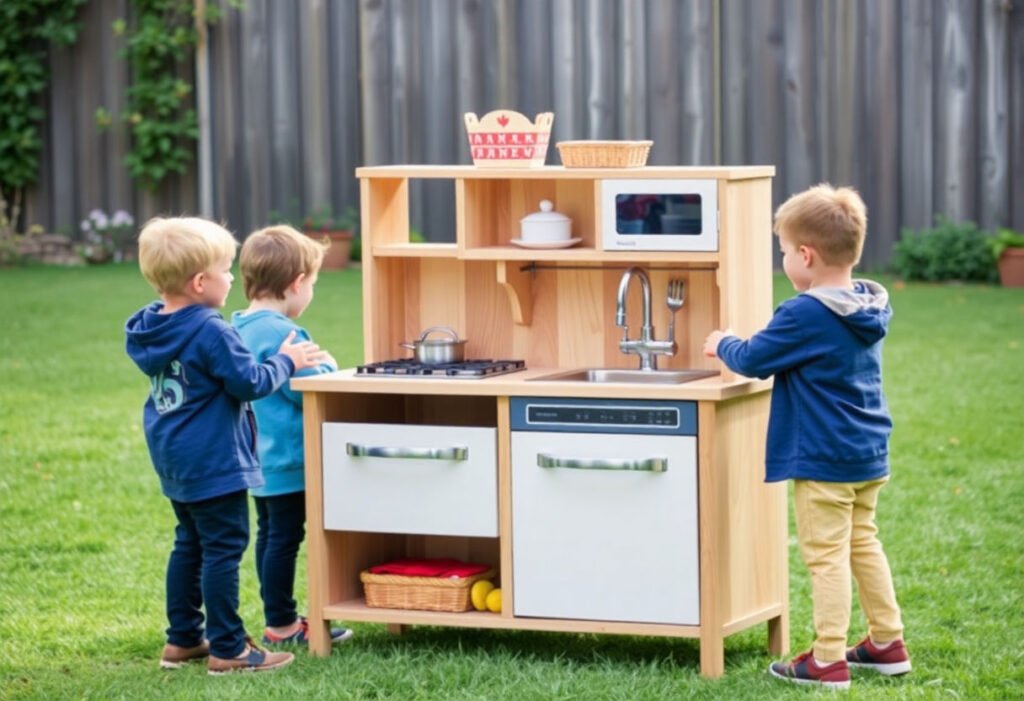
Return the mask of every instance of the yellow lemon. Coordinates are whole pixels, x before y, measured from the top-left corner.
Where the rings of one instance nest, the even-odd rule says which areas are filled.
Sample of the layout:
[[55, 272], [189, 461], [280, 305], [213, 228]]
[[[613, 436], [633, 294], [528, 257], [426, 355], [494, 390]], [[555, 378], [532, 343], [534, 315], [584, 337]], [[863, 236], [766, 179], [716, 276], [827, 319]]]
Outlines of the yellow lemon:
[[471, 601], [474, 608], [479, 611], [483, 611], [487, 609], [486, 601], [489, 593], [494, 589], [494, 585], [489, 580], [478, 580], [471, 586]]
[[502, 609], [502, 596], [500, 588], [495, 588], [488, 593], [486, 597], [486, 606], [489, 611], [496, 613], [500, 613]]

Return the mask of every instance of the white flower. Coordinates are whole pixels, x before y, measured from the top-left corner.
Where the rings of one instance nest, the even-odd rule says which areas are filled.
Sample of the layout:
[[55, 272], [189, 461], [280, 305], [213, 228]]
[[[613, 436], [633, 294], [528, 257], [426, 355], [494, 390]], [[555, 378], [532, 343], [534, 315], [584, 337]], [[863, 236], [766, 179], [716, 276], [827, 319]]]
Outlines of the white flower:
[[80, 231], [87, 233], [92, 231], [92, 223], [90, 219], [83, 219], [80, 223]]
[[97, 229], [103, 230], [109, 227], [109, 219], [106, 213], [102, 210], [98, 209], [94, 209], [89, 214], [89, 218], [94, 222]]
[[112, 217], [111, 226], [116, 227], [131, 227], [134, 223], [133, 217], [127, 212], [123, 210], [117, 210]]

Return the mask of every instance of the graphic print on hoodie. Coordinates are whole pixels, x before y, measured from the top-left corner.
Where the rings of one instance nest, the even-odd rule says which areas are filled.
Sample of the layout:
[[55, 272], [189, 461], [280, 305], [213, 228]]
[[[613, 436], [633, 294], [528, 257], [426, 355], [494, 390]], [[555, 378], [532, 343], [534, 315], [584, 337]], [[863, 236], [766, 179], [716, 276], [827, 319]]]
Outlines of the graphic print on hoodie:
[[766, 445], [766, 480], [807, 479], [833, 482], [855, 482], [877, 479], [889, 473], [888, 442], [892, 424], [881, 385], [881, 350], [892, 312], [884, 286], [870, 280], [855, 280], [852, 289], [814, 288], [780, 304], [766, 328], [745, 341], [730, 335], [721, 340], [716, 353], [731, 370], [749, 377], [775, 377]]
[[162, 314], [163, 302], [155, 302], [133, 314], [126, 323], [126, 353], [150, 379], [151, 389], [143, 409], [143, 425], [150, 454], [165, 496], [179, 502], [196, 502], [264, 484], [255, 452], [255, 422], [248, 402], [271, 394], [289, 379], [295, 367], [289, 357], [276, 353], [260, 364], [244, 346], [235, 330], [214, 309], [195, 304], [169, 314]]

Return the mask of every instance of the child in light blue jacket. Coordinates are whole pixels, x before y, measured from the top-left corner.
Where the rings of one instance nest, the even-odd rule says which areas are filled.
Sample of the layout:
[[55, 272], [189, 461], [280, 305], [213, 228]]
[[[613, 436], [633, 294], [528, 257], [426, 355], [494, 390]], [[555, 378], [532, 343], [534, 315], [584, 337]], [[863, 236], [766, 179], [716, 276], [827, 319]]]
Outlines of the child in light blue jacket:
[[[267, 644], [308, 644], [308, 620], [298, 614], [293, 590], [298, 552], [305, 534], [305, 504], [302, 396], [285, 385], [269, 396], [253, 403], [258, 429], [257, 450], [265, 485], [251, 489], [257, 512], [256, 565], [266, 624], [262, 641]], [[300, 340], [309, 340], [308, 332], [294, 322], [310, 304], [325, 250], [323, 245], [287, 226], [273, 226], [252, 233], [241, 248], [240, 265], [245, 293], [251, 304], [246, 310], [232, 314], [232, 322], [245, 344], [258, 360], [271, 356], [284, 338], [293, 332]], [[320, 365], [296, 374], [302, 376], [336, 371], [338, 365], [328, 354]], [[332, 641], [336, 643], [349, 639], [353, 633], [344, 627], [331, 630]]]

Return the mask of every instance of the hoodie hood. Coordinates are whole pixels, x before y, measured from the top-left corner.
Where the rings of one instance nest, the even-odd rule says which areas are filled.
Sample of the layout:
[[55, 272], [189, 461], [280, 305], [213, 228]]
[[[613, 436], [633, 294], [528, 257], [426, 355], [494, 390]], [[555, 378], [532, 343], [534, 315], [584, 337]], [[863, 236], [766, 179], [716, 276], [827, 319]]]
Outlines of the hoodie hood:
[[237, 329], [241, 330], [253, 324], [260, 326], [260, 322], [266, 320], [271, 320], [282, 321], [287, 324], [291, 324], [286, 315], [274, 310], [262, 309], [251, 312], [243, 311], [236, 311], [231, 314], [231, 324]]
[[170, 362], [178, 357], [183, 349], [208, 320], [219, 316], [218, 311], [202, 305], [191, 305], [170, 314], [160, 313], [164, 306], [163, 302], [157, 301], [141, 309], [130, 317], [126, 323], [126, 352], [146, 375], [153, 376], [161, 372]]
[[875, 343], [886, 335], [892, 314], [887, 290], [879, 283], [869, 280], [853, 280], [853, 289], [824, 287], [811, 289], [802, 294], [816, 299], [837, 316], [856, 335], [867, 343]]

